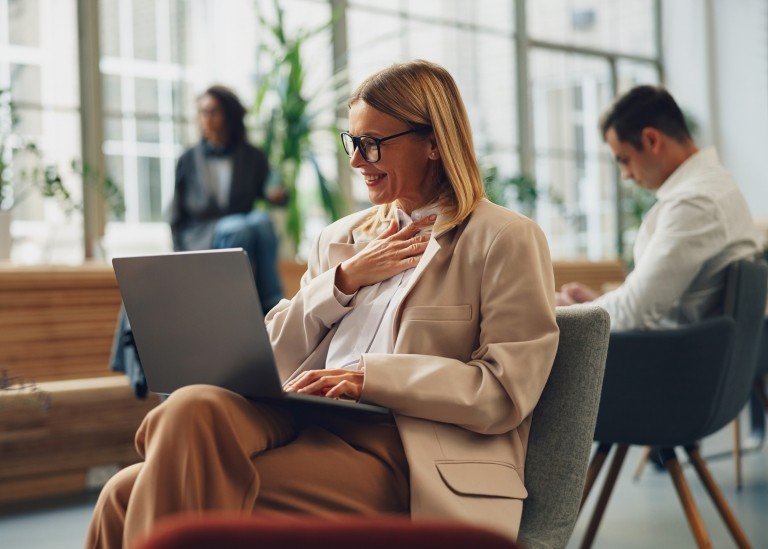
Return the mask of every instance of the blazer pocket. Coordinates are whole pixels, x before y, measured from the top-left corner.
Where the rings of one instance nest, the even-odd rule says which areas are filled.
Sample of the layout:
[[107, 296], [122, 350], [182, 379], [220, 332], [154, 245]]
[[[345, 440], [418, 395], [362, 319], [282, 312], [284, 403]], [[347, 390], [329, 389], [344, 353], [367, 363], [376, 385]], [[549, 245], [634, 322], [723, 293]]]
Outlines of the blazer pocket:
[[447, 321], [467, 321], [472, 319], [472, 309], [470, 305], [455, 305], [451, 306], [414, 306], [406, 308], [403, 312], [402, 318], [402, 322], [409, 321], [418, 321], [423, 320], [430, 321], [434, 320]]
[[500, 462], [454, 461], [437, 461], [436, 466], [442, 479], [451, 490], [461, 495], [490, 496], [520, 499], [525, 499], [528, 494], [516, 470], [512, 465]]

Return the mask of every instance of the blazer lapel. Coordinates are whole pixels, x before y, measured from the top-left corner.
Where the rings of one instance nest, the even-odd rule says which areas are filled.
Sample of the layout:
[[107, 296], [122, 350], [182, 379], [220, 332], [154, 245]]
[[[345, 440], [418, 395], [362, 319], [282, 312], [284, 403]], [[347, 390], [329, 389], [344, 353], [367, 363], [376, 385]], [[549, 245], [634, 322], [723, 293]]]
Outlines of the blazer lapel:
[[354, 255], [366, 246], [369, 242], [340, 243], [336, 242], [332, 242], [329, 246], [328, 254], [330, 266], [334, 267], [340, 263]]

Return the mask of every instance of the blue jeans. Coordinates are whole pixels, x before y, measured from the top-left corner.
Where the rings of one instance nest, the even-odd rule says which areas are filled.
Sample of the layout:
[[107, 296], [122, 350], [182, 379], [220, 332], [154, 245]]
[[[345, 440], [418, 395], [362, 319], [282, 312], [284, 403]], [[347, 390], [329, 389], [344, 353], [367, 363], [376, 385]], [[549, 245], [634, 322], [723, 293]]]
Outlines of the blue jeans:
[[217, 249], [242, 247], [247, 253], [252, 265], [256, 285], [264, 313], [268, 311], [278, 303], [283, 296], [283, 292], [277, 267], [278, 247], [278, 239], [269, 216], [265, 211], [253, 211], [246, 214], [233, 214], [223, 217], [216, 222], [212, 247]]

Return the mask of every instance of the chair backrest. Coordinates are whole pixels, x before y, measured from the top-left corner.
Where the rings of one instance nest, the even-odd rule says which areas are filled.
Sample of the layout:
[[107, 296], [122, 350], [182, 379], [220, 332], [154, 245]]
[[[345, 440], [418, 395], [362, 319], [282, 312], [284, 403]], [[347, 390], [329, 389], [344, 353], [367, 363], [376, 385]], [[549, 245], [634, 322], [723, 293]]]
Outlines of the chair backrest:
[[700, 439], [708, 426], [720, 394], [722, 381], [728, 367], [728, 353], [734, 338], [735, 320], [729, 316], [717, 316], [694, 324], [673, 329], [618, 331], [611, 333], [595, 436], [597, 441], [609, 443], [672, 446], [694, 442]]
[[739, 260], [728, 267], [724, 303], [724, 313], [735, 320], [734, 338], [729, 351], [728, 366], [724, 371], [720, 389], [721, 393], [713, 410], [707, 429], [708, 433], [716, 431], [736, 417], [749, 398], [757, 368], [757, 362], [765, 315], [768, 268], [763, 261]]
[[610, 320], [606, 311], [594, 305], [577, 305], [557, 308], [557, 320], [560, 330], [559, 345], [552, 370], [542, 395], [534, 411], [525, 467], [525, 482], [529, 495], [524, 504], [518, 541], [529, 549], [565, 547], [572, 533], [577, 516], [592, 444], [610, 333]]

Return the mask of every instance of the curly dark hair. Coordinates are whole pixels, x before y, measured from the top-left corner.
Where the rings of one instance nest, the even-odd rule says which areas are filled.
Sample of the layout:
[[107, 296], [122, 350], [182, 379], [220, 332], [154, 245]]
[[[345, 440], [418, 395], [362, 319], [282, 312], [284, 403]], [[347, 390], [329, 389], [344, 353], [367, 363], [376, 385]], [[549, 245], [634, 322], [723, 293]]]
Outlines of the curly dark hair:
[[228, 87], [221, 85], [212, 85], [198, 97], [201, 98], [207, 95], [214, 97], [219, 103], [223, 111], [227, 133], [230, 144], [236, 144], [246, 140], [246, 131], [244, 121], [246, 110], [236, 94]]

